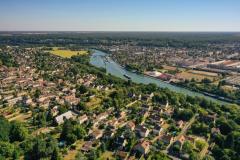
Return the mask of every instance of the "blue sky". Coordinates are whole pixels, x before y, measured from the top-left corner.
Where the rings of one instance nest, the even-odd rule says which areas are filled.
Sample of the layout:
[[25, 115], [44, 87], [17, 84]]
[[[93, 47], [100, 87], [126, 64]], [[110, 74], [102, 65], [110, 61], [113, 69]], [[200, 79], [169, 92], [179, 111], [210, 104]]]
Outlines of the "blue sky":
[[16, 30], [21, 31], [240, 31], [240, 0], [0, 0], [0, 30], [5, 31], [12, 31]]

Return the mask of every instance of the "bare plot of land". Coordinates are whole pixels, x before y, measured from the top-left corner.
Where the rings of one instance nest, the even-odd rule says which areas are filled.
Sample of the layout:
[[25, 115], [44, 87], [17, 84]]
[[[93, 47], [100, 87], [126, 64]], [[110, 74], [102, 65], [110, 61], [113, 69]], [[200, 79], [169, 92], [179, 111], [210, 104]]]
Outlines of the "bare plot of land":
[[211, 80], [214, 81], [217, 79], [218, 79], [218, 77], [206, 75], [195, 73], [191, 73], [191, 71], [185, 71], [187, 72], [183, 72], [179, 73], [176, 75], [178, 79], [185, 79], [189, 80], [194, 79], [198, 81], [200, 81], [206, 78]]
[[216, 73], [203, 71], [191, 70], [187, 72], [195, 74], [197, 74], [205, 76], [216, 77], [218, 77], [218, 74]]

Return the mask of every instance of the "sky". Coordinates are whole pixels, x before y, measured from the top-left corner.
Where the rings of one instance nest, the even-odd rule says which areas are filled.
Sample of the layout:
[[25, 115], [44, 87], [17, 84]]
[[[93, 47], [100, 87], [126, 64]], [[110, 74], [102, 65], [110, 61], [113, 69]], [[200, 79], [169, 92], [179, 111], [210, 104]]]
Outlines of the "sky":
[[0, 0], [0, 31], [240, 31], [240, 0]]

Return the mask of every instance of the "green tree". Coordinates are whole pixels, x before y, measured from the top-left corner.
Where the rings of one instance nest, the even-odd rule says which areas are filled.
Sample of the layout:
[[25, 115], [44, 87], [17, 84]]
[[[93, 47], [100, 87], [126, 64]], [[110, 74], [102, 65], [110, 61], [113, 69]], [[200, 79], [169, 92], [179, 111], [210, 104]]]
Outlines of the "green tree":
[[208, 84], [211, 83], [211, 80], [207, 78], [203, 78], [205, 79], [202, 79], [202, 83]]
[[11, 121], [10, 135], [10, 139], [12, 142], [17, 141], [21, 141], [25, 140], [25, 139], [28, 135], [28, 131], [26, 127], [22, 126], [24, 125], [19, 122], [13, 121], [12, 123]]
[[[75, 126], [71, 120], [65, 120], [63, 126], [62, 131], [60, 137], [61, 140], [65, 140], [67, 143], [69, 145], [75, 142], [78, 138], [74, 133], [74, 130]], [[79, 136], [81, 136], [80, 133]]]
[[31, 145], [27, 146], [30, 148], [25, 148], [25, 159], [27, 160], [31, 160], [48, 159], [54, 159], [54, 158], [58, 159], [61, 157], [58, 152], [58, 147], [56, 139], [55, 139], [51, 137], [46, 137], [40, 136], [35, 138], [31, 140], [30, 139]]
[[41, 112], [39, 113], [35, 116], [33, 120], [33, 124], [38, 126], [39, 127], [45, 127], [47, 123], [46, 117], [46, 113], [45, 112]]
[[63, 125], [62, 130], [60, 137], [61, 140], [65, 140], [67, 135], [68, 135], [68, 134], [73, 132], [74, 127], [70, 120], [65, 120]]
[[217, 126], [218, 125], [220, 130], [223, 135], [227, 135], [228, 134], [233, 130], [233, 126], [229, 124], [227, 120], [223, 119], [219, 119], [217, 122]]
[[66, 139], [64, 140], [66, 140], [68, 145], [70, 145], [74, 143], [77, 139], [77, 136], [75, 134], [71, 133], [69, 133], [68, 135], [67, 133]]
[[51, 160], [62, 160], [62, 156], [57, 147], [53, 150], [53, 152], [51, 158]]
[[41, 94], [41, 91], [38, 89], [37, 88], [34, 94], [34, 98], [39, 98]]
[[229, 133], [227, 136], [224, 144], [226, 148], [232, 148], [233, 150], [234, 146], [234, 137], [233, 133]]
[[11, 125], [10, 124], [3, 116], [0, 116], [0, 141], [9, 141], [9, 134]]
[[86, 158], [85, 155], [81, 152], [79, 151], [76, 156], [75, 159], [76, 160], [87, 160], [87, 156]]
[[170, 160], [170, 158], [167, 158], [169, 157], [165, 154], [161, 152], [154, 152], [153, 154], [149, 156], [149, 160]]
[[212, 156], [208, 155], [207, 155], [202, 159], [205, 160], [215, 160]]
[[182, 147], [182, 151], [185, 153], [192, 153], [194, 148], [193, 144], [191, 142], [187, 141], [185, 141]]
[[74, 131], [73, 131], [75, 135], [76, 135], [78, 139], [81, 139], [85, 137], [86, 135], [87, 134], [85, 129], [80, 125], [76, 125], [74, 128]]
[[200, 151], [207, 145], [207, 144], [208, 143], [203, 140], [196, 140], [195, 144], [196, 148]]
[[0, 154], [1, 156], [6, 158], [10, 158], [14, 156], [14, 152], [15, 148], [13, 144], [11, 144], [8, 142], [4, 142], [0, 141]]
[[88, 90], [86, 86], [82, 85], [81, 86], [77, 88], [80, 94], [83, 94], [87, 92]]

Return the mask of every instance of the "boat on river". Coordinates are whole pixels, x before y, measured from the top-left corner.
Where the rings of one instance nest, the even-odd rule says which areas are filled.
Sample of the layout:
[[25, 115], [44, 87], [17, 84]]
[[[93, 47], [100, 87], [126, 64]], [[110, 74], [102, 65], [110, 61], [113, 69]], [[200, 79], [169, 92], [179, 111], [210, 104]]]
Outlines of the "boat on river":
[[130, 80], [132, 78], [126, 74], [122, 75], [126, 78]]

